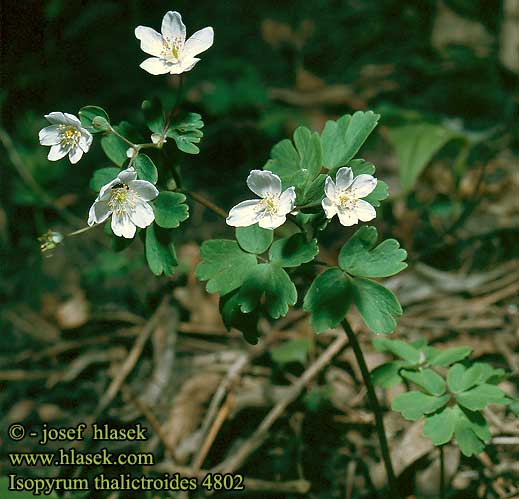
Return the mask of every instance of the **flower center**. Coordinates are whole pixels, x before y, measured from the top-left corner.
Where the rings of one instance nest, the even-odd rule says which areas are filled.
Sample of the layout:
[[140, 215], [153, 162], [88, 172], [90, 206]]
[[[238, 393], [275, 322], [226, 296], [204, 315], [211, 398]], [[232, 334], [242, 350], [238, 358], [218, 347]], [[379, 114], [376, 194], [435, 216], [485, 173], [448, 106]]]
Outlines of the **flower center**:
[[352, 209], [356, 203], [356, 199], [355, 197], [350, 194], [352, 193], [350, 193], [343, 192], [339, 194], [337, 198], [339, 207], [343, 209]]
[[127, 211], [128, 211], [136, 205], [136, 196], [134, 191], [130, 190], [126, 184], [121, 187], [115, 188], [111, 190], [110, 200], [108, 201], [108, 205], [112, 211], [118, 214], [122, 214]]
[[57, 127], [60, 132], [60, 145], [67, 147], [75, 147], [78, 143], [81, 136], [81, 132], [76, 128], [72, 126], [62, 124]]
[[172, 41], [170, 38], [164, 37], [163, 40], [163, 48], [161, 53], [162, 57], [168, 59], [172, 59], [178, 62], [182, 48], [183, 48], [183, 43], [181, 37], [175, 37]]
[[268, 195], [260, 201], [259, 204], [269, 215], [275, 215], [278, 211], [278, 198], [273, 196], [274, 195]]

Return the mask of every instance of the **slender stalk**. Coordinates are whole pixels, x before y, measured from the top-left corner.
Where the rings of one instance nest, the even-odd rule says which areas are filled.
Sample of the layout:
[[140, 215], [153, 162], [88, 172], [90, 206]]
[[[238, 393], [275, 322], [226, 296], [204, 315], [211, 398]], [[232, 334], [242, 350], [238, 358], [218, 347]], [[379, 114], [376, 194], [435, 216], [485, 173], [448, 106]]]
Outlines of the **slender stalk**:
[[120, 139], [128, 145], [133, 148], [135, 148], [138, 146], [132, 142], [125, 137], [112, 127], [110, 127], [110, 132]]
[[367, 392], [370, 405], [375, 417], [375, 424], [380, 446], [382, 456], [386, 471], [391, 498], [396, 499], [400, 498], [396, 483], [396, 479], [392, 464], [384, 426], [382, 411], [378, 401], [374, 387], [372, 383], [369, 371], [367, 367], [363, 353], [357, 338], [346, 318], [341, 323], [341, 324], [346, 333], [360, 369]]
[[223, 218], [227, 218], [227, 213], [221, 208], [209, 200], [200, 195], [200, 194], [183, 189], [178, 190], [187, 195], [200, 204], [212, 211], [219, 216]]
[[97, 227], [97, 225], [94, 225], [90, 226], [86, 226], [82, 228], [72, 232], [65, 235], [65, 237], [70, 237], [78, 235], [93, 229], [93, 228]]
[[442, 444], [439, 448], [440, 456], [440, 499], [445, 499], [445, 474], [444, 453], [444, 447]]

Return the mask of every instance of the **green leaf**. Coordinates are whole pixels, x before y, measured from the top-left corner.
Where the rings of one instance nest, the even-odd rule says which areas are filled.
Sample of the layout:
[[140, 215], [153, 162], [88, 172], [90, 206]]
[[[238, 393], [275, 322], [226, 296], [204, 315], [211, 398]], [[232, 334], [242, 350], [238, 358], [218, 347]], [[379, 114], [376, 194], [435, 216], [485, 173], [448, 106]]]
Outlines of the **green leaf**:
[[272, 244], [274, 232], [275, 231], [261, 228], [258, 224], [246, 227], [240, 227], [236, 229], [236, 238], [242, 249], [251, 253], [260, 254], [264, 253], [270, 246]]
[[175, 249], [169, 233], [155, 226], [155, 224], [152, 224], [146, 228], [145, 247], [145, 253], [149, 268], [157, 276], [163, 273], [168, 276], [172, 276], [178, 264], [176, 257]]
[[332, 174], [341, 166], [345, 165], [354, 157], [366, 140], [376, 126], [380, 116], [370, 111], [365, 112], [359, 111], [351, 115], [346, 115], [335, 121], [329, 121], [327, 122], [321, 135], [321, 139], [323, 154], [323, 164], [326, 168], [330, 169]]
[[[127, 154], [126, 153], [130, 146], [120, 138], [113, 134], [109, 134], [101, 137], [101, 146], [106, 155], [111, 161], [121, 167], [128, 159]], [[134, 143], [139, 142], [141, 138], [133, 125], [124, 121], [118, 125], [113, 127], [117, 132], [129, 140]]]
[[166, 136], [174, 139], [179, 150], [189, 154], [198, 154], [200, 150], [195, 144], [199, 143], [204, 134], [201, 130], [204, 124], [199, 113], [189, 113], [179, 120], [172, 123], [167, 131]]
[[425, 414], [433, 413], [442, 407], [449, 401], [450, 397], [449, 395], [444, 395], [440, 397], [431, 396], [419, 391], [410, 391], [395, 397], [392, 402], [392, 409], [396, 411], [401, 412], [404, 417], [409, 420], [417, 420]]
[[224, 295], [240, 287], [249, 273], [256, 267], [257, 263], [256, 256], [245, 252], [240, 248], [237, 242], [229, 240], [210, 240], [203, 243], [201, 247], [201, 255], [202, 261], [197, 267], [195, 273], [196, 277], [202, 281], [207, 281], [206, 289], [210, 293], [218, 293]]
[[457, 419], [455, 412], [449, 407], [446, 407], [438, 412], [427, 416], [422, 430], [425, 437], [432, 441], [433, 444], [437, 446], [442, 445], [450, 441], [453, 435]]
[[401, 375], [415, 384], [419, 386], [431, 394], [437, 396], [443, 395], [446, 390], [446, 383], [442, 377], [431, 369], [426, 368], [419, 371], [407, 370], [402, 370]]
[[476, 363], [467, 369], [461, 364], [455, 364], [448, 370], [447, 379], [449, 389], [454, 393], [459, 393], [465, 391], [482, 382], [485, 374], [484, 369], [480, 363]]
[[309, 183], [304, 190], [298, 201], [298, 204], [305, 205], [318, 205], [313, 208], [319, 210], [322, 209], [320, 204], [324, 196], [324, 187], [327, 176], [326, 174], [319, 174], [316, 178]]
[[470, 456], [474, 454], [478, 454], [484, 450], [486, 442], [490, 441], [490, 433], [486, 422], [481, 414], [468, 411], [462, 409], [458, 406], [455, 406], [451, 409], [456, 416], [456, 420], [454, 433], [459, 447], [462, 453], [466, 456]]
[[294, 143], [288, 139], [281, 141], [272, 148], [271, 157], [263, 169], [269, 170], [278, 175], [282, 181], [283, 189], [294, 185], [298, 194], [302, 194], [305, 187], [319, 174], [321, 167], [321, 146], [318, 134], [304, 127], [300, 127], [295, 130], [293, 137]]
[[274, 242], [271, 247], [269, 253], [271, 261], [278, 264], [283, 267], [297, 267], [304, 263], [307, 263], [313, 260], [319, 251], [316, 238], [307, 242], [306, 236], [300, 232], [287, 238], [279, 239]]
[[440, 351], [435, 355], [429, 358], [429, 363], [434, 366], [441, 366], [446, 367], [467, 357], [473, 350], [469, 347], [456, 347], [454, 348], [450, 348], [444, 351]]
[[146, 123], [148, 127], [152, 132], [157, 133], [162, 133], [164, 129], [165, 123], [165, 119], [161, 102], [157, 97], [154, 97], [150, 100], [144, 100], [142, 103], [141, 108], [145, 117]]
[[295, 304], [297, 300], [297, 291], [287, 272], [277, 265], [269, 263], [263, 263], [255, 266], [247, 275], [238, 293], [238, 300], [242, 312], [248, 313], [259, 308], [260, 304], [270, 316], [275, 319], [286, 315], [290, 306]]
[[481, 410], [489, 404], [500, 404], [505, 405], [507, 402], [506, 396], [502, 390], [495, 385], [485, 384], [481, 384], [467, 391], [465, 391], [456, 395], [457, 402], [464, 407], [472, 411]]
[[330, 268], [315, 278], [310, 287], [304, 299], [304, 310], [311, 314], [310, 321], [311, 327], [318, 333], [330, 328], [336, 327], [344, 318], [351, 302], [351, 283], [349, 278], [338, 268]]
[[458, 132], [449, 129], [442, 126], [428, 123], [421, 123], [392, 128], [387, 129], [388, 138], [395, 150], [399, 164], [400, 183], [405, 192], [411, 191], [418, 177], [435, 154], [450, 140], [462, 137]]
[[402, 379], [399, 373], [402, 366], [401, 362], [396, 361], [392, 362], [385, 363], [375, 368], [371, 373], [371, 379], [374, 384], [383, 388], [388, 388], [402, 382]]
[[309, 340], [305, 339], [296, 339], [292, 340], [288, 340], [281, 345], [272, 349], [270, 353], [274, 362], [282, 365], [294, 362], [298, 362], [302, 364], [306, 363], [310, 346]]
[[380, 284], [374, 281], [365, 278], [355, 277], [352, 281], [353, 299], [364, 321], [371, 331], [378, 333], [392, 333], [396, 327], [395, 317], [402, 315], [402, 309], [400, 304], [394, 294], [389, 290]]
[[387, 277], [396, 274], [408, 266], [404, 261], [407, 256], [407, 252], [401, 248], [399, 244], [396, 240], [392, 239], [385, 240], [375, 247], [378, 236], [376, 228], [372, 226], [364, 226], [356, 231], [355, 233], [342, 248], [339, 255], [339, 266], [350, 274], [359, 277]]
[[140, 153], [134, 160], [133, 165], [137, 172], [138, 178], [156, 184], [158, 177], [158, 172], [156, 167], [152, 160], [148, 156], [144, 154]]
[[89, 184], [90, 189], [95, 192], [99, 192], [102, 187], [107, 184], [111, 181], [115, 179], [121, 170], [118, 168], [112, 167], [108, 167], [95, 170]]
[[259, 339], [258, 324], [259, 315], [256, 310], [255, 312], [246, 314], [242, 312], [239, 304], [238, 297], [239, 290], [236, 290], [224, 296], [221, 296], [219, 305], [221, 314], [224, 324], [228, 330], [235, 328], [242, 332], [246, 341], [252, 344], [257, 344]]
[[420, 350], [405, 342], [400, 340], [392, 340], [385, 338], [374, 338], [373, 343], [374, 347], [379, 351], [385, 351], [390, 352], [411, 364], [412, 365], [418, 364], [421, 359]]
[[185, 221], [189, 216], [189, 210], [188, 206], [185, 202], [186, 198], [183, 194], [169, 191], [161, 191], [155, 201], [152, 205], [155, 213], [155, 221], [158, 226], [165, 228], [175, 228], [179, 226], [181, 222]]
[[96, 126], [94, 126], [93, 122], [95, 118], [99, 117], [103, 119], [108, 123], [110, 122], [109, 115], [105, 110], [100, 107], [96, 106], [85, 106], [80, 109], [79, 113], [79, 117], [82, 125], [89, 131], [94, 134], [103, 132], [106, 130], [104, 128], [100, 128], [96, 121]]

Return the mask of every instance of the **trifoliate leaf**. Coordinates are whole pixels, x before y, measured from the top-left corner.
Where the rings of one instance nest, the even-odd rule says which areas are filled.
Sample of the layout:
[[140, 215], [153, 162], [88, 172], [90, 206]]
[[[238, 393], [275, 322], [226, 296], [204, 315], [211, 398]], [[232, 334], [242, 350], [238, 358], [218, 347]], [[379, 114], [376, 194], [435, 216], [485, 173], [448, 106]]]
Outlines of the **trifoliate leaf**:
[[246, 251], [257, 254], [263, 254], [270, 246], [272, 244], [274, 232], [273, 230], [265, 229], [262, 228], [257, 224], [246, 227], [238, 227], [236, 230], [236, 238], [241, 247]]
[[385, 351], [390, 352], [411, 364], [411, 365], [418, 364], [421, 359], [420, 350], [414, 346], [400, 340], [392, 340], [385, 338], [374, 338], [373, 343], [374, 347], [379, 351]]
[[457, 419], [455, 412], [450, 407], [446, 407], [438, 412], [427, 416], [422, 430], [425, 437], [432, 441], [433, 444], [437, 446], [442, 445], [448, 442], [452, 439]]
[[481, 410], [489, 404], [499, 404], [503, 405], [507, 403], [506, 396], [502, 390], [496, 386], [484, 383], [469, 390], [457, 394], [456, 397], [457, 402], [462, 406], [472, 411]]
[[[114, 134], [109, 134], [101, 137], [101, 146], [106, 155], [111, 161], [121, 167], [128, 159], [127, 154], [126, 153], [130, 146], [125, 142]], [[114, 130], [129, 140], [134, 143], [142, 142], [142, 138], [134, 126], [127, 122], [123, 121], [119, 125], [113, 126]]]
[[371, 111], [363, 112], [359, 111], [351, 115], [346, 115], [335, 121], [329, 121], [327, 122], [321, 135], [321, 140], [323, 152], [323, 165], [327, 168], [331, 170], [330, 174], [334, 174], [338, 168], [345, 165], [354, 157], [366, 140], [376, 126], [380, 116]]
[[394, 362], [388, 362], [376, 367], [371, 373], [371, 378], [373, 383], [377, 386], [384, 388], [388, 388], [402, 382], [402, 379], [399, 373], [402, 366], [401, 362], [396, 361]]
[[209, 293], [218, 293], [224, 295], [240, 287], [250, 272], [254, 269], [257, 264], [256, 256], [245, 252], [240, 248], [237, 242], [229, 240], [210, 240], [203, 243], [200, 251], [202, 262], [197, 266], [195, 274], [198, 279], [207, 282], [206, 288]]
[[186, 198], [183, 194], [169, 191], [162, 191], [158, 196], [152, 205], [155, 213], [155, 221], [158, 226], [165, 228], [175, 228], [179, 226], [181, 222], [185, 221], [189, 216], [189, 210], [188, 206], [185, 202]]
[[265, 312], [275, 319], [286, 315], [290, 306], [295, 304], [297, 300], [297, 291], [295, 286], [286, 272], [282, 268], [275, 264], [267, 263], [262, 263], [254, 267], [247, 275], [239, 291], [237, 298], [242, 312], [249, 313], [257, 309], [261, 306], [264, 308]]
[[461, 364], [455, 364], [448, 369], [447, 380], [449, 388], [453, 393], [459, 393], [465, 391], [482, 382], [485, 374], [484, 369], [480, 363], [476, 363], [467, 369]]
[[149, 268], [157, 276], [163, 273], [168, 276], [172, 276], [178, 263], [176, 257], [175, 249], [172, 240], [171, 242], [169, 232], [159, 228], [154, 223], [146, 228], [145, 247], [145, 253]]
[[310, 287], [304, 299], [304, 310], [311, 314], [310, 321], [311, 327], [318, 333], [330, 328], [336, 327], [344, 318], [351, 302], [351, 283], [349, 278], [338, 268], [330, 268], [315, 278]]
[[446, 390], [446, 383], [442, 377], [431, 369], [427, 368], [418, 371], [412, 370], [407, 370], [403, 369], [401, 372], [401, 376], [409, 380], [425, 390], [432, 395], [439, 396], [444, 394]]
[[166, 136], [174, 139], [179, 150], [189, 154], [198, 154], [200, 150], [195, 144], [199, 143], [203, 135], [201, 129], [204, 125], [200, 114], [196, 113], [188, 113], [187, 115], [171, 124], [166, 134]]
[[435, 355], [428, 358], [429, 363], [434, 366], [442, 366], [446, 367], [450, 365], [460, 361], [467, 357], [473, 350], [469, 347], [456, 347], [454, 348], [450, 348], [446, 350], [440, 351]]
[[292, 186], [296, 187], [296, 191], [302, 195], [304, 188], [319, 174], [322, 164], [321, 146], [318, 134], [304, 127], [300, 127], [295, 130], [293, 137], [294, 143], [288, 139], [281, 141], [272, 148], [271, 157], [263, 169], [269, 170], [276, 174], [281, 178], [283, 187], [285, 189]]
[[392, 333], [396, 327], [395, 317], [402, 315], [402, 309], [400, 304], [394, 294], [388, 289], [376, 282], [365, 278], [355, 277], [352, 281], [352, 288], [354, 301], [366, 325], [375, 333]]
[[157, 133], [162, 133], [164, 129], [165, 123], [165, 119], [161, 102], [156, 96], [152, 100], [144, 100], [142, 103], [141, 108], [145, 117], [146, 123], [148, 127], [152, 132]]
[[103, 186], [114, 180], [121, 171], [119, 168], [112, 167], [108, 167], [95, 170], [89, 184], [90, 189], [97, 193], [98, 193]]
[[97, 120], [95, 127], [93, 122], [95, 118], [102, 118], [108, 125], [110, 121], [108, 113], [100, 107], [96, 106], [85, 106], [80, 109], [79, 114], [80, 120], [83, 127], [93, 134], [100, 133], [106, 131], [106, 126], [100, 126], [100, 123], [104, 123], [103, 121]]
[[141, 153], [134, 160], [133, 165], [137, 173], [139, 179], [145, 180], [154, 184], [158, 181], [158, 172], [156, 167], [152, 160], [146, 155]]
[[389, 140], [395, 149], [398, 160], [400, 179], [400, 183], [405, 192], [410, 191], [414, 185], [418, 177], [425, 167], [436, 153], [450, 140], [462, 137], [460, 133], [442, 126], [428, 123], [420, 123], [409, 125], [387, 129], [387, 135]]
[[407, 252], [401, 248], [398, 242], [393, 239], [388, 239], [375, 246], [378, 237], [376, 228], [372, 226], [364, 226], [356, 231], [354, 235], [350, 238], [342, 248], [339, 255], [339, 266], [349, 274], [360, 277], [387, 277], [395, 274], [406, 268], [407, 264], [403, 261], [407, 258]]
[[273, 361], [278, 364], [284, 365], [293, 362], [298, 362], [302, 364], [306, 363], [310, 346], [309, 340], [305, 339], [296, 339], [292, 340], [289, 340], [274, 348], [270, 351]]
[[229, 331], [232, 327], [242, 332], [246, 341], [251, 344], [257, 344], [259, 339], [258, 324], [259, 315], [257, 310], [251, 313], [243, 313], [240, 308], [238, 297], [239, 290], [236, 290], [224, 296], [221, 296], [219, 305], [221, 314], [224, 324]]
[[290, 237], [276, 240], [271, 247], [269, 253], [271, 261], [283, 267], [297, 267], [304, 263], [307, 263], [313, 260], [319, 251], [316, 238], [308, 241], [303, 233], [297, 233]]
[[417, 420], [425, 414], [433, 413], [445, 405], [450, 400], [450, 395], [444, 395], [440, 397], [431, 396], [419, 391], [410, 391], [395, 397], [392, 402], [392, 409], [396, 411], [401, 412], [404, 417], [409, 420]]

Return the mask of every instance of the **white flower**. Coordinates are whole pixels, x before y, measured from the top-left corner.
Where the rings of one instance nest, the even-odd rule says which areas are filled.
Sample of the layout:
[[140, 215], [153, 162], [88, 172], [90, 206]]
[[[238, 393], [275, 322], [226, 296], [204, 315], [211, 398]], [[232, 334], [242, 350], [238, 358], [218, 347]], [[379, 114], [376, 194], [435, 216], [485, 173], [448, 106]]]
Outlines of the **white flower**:
[[169, 11], [164, 15], [160, 34], [150, 27], [138, 26], [135, 30], [135, 35], [141, 42], [141, 50], [153, 56], [145, 60], [139, 67], [154, 75], [167, 74], [179, 74], [191, 70], [200, 59], [195, 56], [211, 47], [213, 43], [214, 33], [212, 27], [207, 27], [196, 32], [186, 41], [186, 28], [182, 21], [181, 15], [177, 12]]
[[226, 220], [228, 225], [236, 227], [243, 227], [252, 225], [258, 223], [260, 227], [267, 229], [274, 229], [282, 225], [286, 220], [286, 215], [294, 209], [296, 196], [294, 187], [290, 187], [282, 192], [280, 177], [267, 170], [252, 170], [247, 179], [247, 184], [251, 191], [258, 195], [262, 199], [256, 199], [244, 201], [232, 208]]
[[39, 140], [41, 145], [47, 146], [51, 146], [48, 156], [48, 160], [56, 161], [62, 158], [68, 154], [70, 162], [74, 164], [78, 162], [86, 151], [87, 153], [92, 143], [93, 138], [90, 132], [82, 126], [80, 120], [76, 117], [68, 113], [56, 112], [52, 112], [44, 117], [52, 124], [39, 131]]
[[133, 239], [137, 227], [144, 228], [148, 226], [154, 221], [155, 217], [153, 209], [149, 202], [158, 196], [159, 192], [153, 184], [144, 180], [136, 180], [137, 174], [133, 168], [128, 168], [118, 174], [116, 178], [102, 187], [97, 198], [91, 207], [89, 212], [88, 225], [98, 224], [103, 222], [112, 214], [111, 227], [115, 235]]
[[325, 183], [325, 192], [326, 196], [321, 202], [327, 218], [330, 219], [337, 213], [340, 223], [345, 226], [349, 226], [357, 224], [359, 220], [365, 222], [372, 220], [376, 217], [376, 212], [373, 206], [369, 203], [361, 199], [369, 195], [375, 188], [377, 184], [377, 180], [373, 176], [366, 174], [361, 174], [354, 178], [351, 168], [347, 167], [342, 167], [337, 171], [335, 184], [330, 176], [327, 177]]

